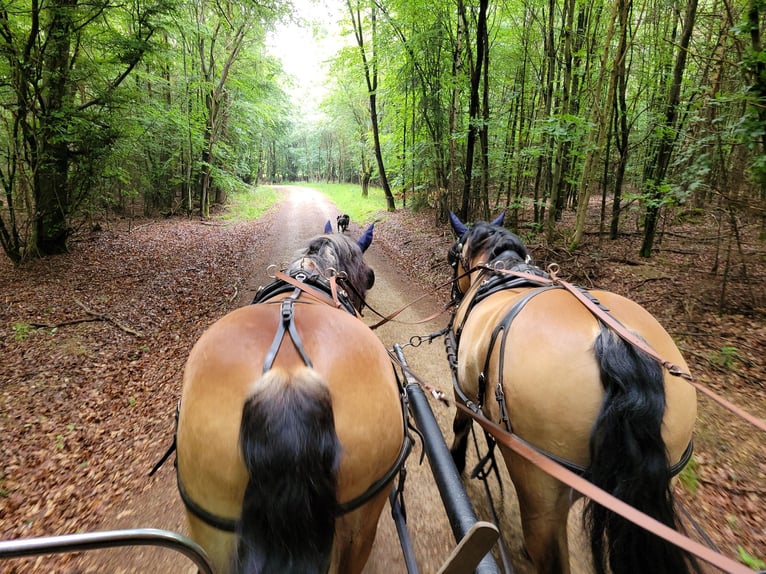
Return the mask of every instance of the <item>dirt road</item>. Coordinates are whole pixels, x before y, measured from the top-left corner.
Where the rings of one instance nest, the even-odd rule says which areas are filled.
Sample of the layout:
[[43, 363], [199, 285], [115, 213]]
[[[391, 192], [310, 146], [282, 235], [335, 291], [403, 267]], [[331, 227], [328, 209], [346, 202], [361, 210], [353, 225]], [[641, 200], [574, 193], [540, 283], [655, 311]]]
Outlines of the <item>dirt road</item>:
[[[249, 304], [259, 285], [268, 282], [267, 266], [285, 261], [312, 236], [322, 232], [328, 218], [334, 225], [339, 209], [318, 192], [309, 189], [285, 186], [278, 189], [285, 195], [278, 207], [263, 218], [263, 225], [268, 228], [267, 240], [254, 245], [249, 257], [253, 280], [239, 289], [238, 306]], [[420, 464], [421, 446], [417, 443], [407, 463], [408, 472], [405, 493], [408, 523], [420, 572], [428, 574], [437, 571], [456, 544], [428, 463]], [[149, 479], [142, 495], [110, 514], [113, 518], [101, 525], [102, 530], [122, 528], [158, 528], [186, 533], [182, 505], [176, 491], [175, 476], [172, 464], [166, 464], [153, 479]], [[166, 573], [195, 571], [189, 561], [167, 550], [143, 547], [126, 550], [99, 551], [83, 557], [77, 564], [77, 572], [107, 572], [120, 573], [151, 572]], [[369, 305], [385, 314], [398, 309], [423, 294], [423, 290], [405, 276], [387, 256], [381, 245], [374, 242], [365, 255], [376, 274], [376, 283], [368, 295]], [[412, 335], [426, 335], [443, 328], [447, 320], [446, 314], [425, 324], [412, 323], [430, 315], [442, 305], [435, 296], [428, 296], [376, 331], [386, 346], [406, 343]], [[406, 571], [393, 521], [387, 506], [380, 520], [378, 535], [365, 574], [394, 574]], [[420, 377], [441, 388], [451, 396], [451, 382], [442, 339], [438, 339], [432, 344], [406, 348], [407, 359], [411, 367]], [[512, 486], [505, 477], [504, 510], [500, 514], [502, 534], [508, 542], [515, 573], [526, 574], [532, 571], [522, 554]], [[431, 403], [444, 436], [451, 437], [451, 409]], [[475, 501], [484, 501], [483, 485], [475, 480], [468, 485], [469, 497]], [[352, 222], [347, 234], [358, 238], [367, 222]], [[481, 519], [490, 519], [486, 510], [481, 503], [477, 511]], [[378, 319], [367, 310], [365, 319], [370, 325]], [[495, 497], [499, 502], [500, 494], [495, 486]], [[470, 469], [475, 456], [468, 461]]]

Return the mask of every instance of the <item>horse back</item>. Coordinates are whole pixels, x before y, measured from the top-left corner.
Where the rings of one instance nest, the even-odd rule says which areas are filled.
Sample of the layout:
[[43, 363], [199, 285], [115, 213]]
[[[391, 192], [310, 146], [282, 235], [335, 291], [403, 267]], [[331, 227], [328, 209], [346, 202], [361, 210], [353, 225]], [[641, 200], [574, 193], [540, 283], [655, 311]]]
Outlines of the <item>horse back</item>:
[[[463, 328], [459, 350], [459, 380], [470, 394], [477, 394], [479, 374], [486, 369], [487, 387], [484, 411], [495, 420], [500, 420], [500, 406], [495, 399], [495, 386], [501, 380], [512, 431], [538, 446], [582, 466], [588, 463], [588, 443], [593, 423], [599, 413], [604, 395], [593, 347], [601, 328], [595, 317], [569, 293], [562, 289], [549, 289], [533, 297], [508, 321], [514, 307], [529, 293], [530, 289], [514, 289], [493, 294], [471, 310]], [[665, 359], [685, 369], [686, 363], [669, 335], [649, 312], [636, 303], [614, 293], [595, 290], [591, 292], [615, 318], [641, 337]], [[663, 423], [663, 435], [671, 462], [677, 461], [689, 443], [696, 414], [696, 397], [694, 389], [686, 381], [665, 372], [666, 411]]]
[[[280, 304], [265, 303], [243, 307], [228, 314], [211, 326], [200, 338], [190, 353], [185, 369], [178, 430], [178, 470], [190, 497], [209, 511], [219, 516], [235, 518], [239, 516], [248, 476], [239, 447], [239, 436], [243, 405], [261, 379], [265, 358], [272, 345], [280, 320]], [[342, 449], [337, 481], [337, 501], [343, 503], [360, 495], [390, 469], [396, 459], [403, 440], [404, 426], [397, 382], [388, 354], [380, 341], [363, 322], [346, 312], [323, 304], [295, 303], [294, 322], [306, 355], [310, 358], [313, 370], [326, 382], [331, 399], [335, 429]], [[377, 516], [386, 499], [385, 490], [369, 504], [348, 516], [340, 517], [337, 527], [341, 541], [369, 537], [371, 542], [377, 520], [365, 519], [366, 514]], [[289, 337], [285, 334], [272, 366], [289, 373], [305, 369], [304, 361]], [[344, 559], [344, 549], [338, 548], [338, 561], [358, 560], [358, 554]]]

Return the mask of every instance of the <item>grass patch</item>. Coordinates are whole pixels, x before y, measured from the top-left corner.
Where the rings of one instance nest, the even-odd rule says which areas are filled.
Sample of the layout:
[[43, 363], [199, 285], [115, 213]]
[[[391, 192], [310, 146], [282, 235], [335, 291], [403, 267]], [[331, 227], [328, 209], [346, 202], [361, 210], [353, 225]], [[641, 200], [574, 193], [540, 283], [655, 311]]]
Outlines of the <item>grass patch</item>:
[[230, 193], [226, 211], [217, 218], [227, 221], [242, 221], [255, 220], [259, 218], [273, 205], [278, 201], [278, 194], [271, 187], [265, 186], [249, 187], [243, 191], [237, 191]]
[[387, 207], [385, 196], [382, 188], [370, 186], [368, 197], [362, 197], [361, 186], [356, 184], [306, 183], [296, 183], [291, 185], [316, 189], [325, 195], [338, 206], [340, 212], [348, 214], [353, 222], [361, 227], [365, 227], [374, 220], [384, 220]]

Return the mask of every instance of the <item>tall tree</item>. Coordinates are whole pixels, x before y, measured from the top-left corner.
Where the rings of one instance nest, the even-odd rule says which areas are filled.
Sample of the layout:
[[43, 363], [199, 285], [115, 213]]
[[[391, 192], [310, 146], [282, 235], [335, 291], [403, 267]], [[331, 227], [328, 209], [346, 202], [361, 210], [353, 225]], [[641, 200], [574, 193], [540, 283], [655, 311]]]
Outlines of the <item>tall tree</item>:
[[356, 2], [356, 6], [352, 5], [352, 0], [346, 0], [361, 58], [366, 83], [368, 91], [371, 123], [376, 158], [381, 186], [386, 197], [388, 211], [396, 210], [395, 202], [386, 173], [380, 138], [379, 121], [377, 107], [378, 73], [378, 60], [376, 56], [377, 24], [377, 7], [373, 1], [370, 11], [371, 43], [371, 53], [369, 58], [365, 42], [361, 4], [360, 0]]
[[[117, 5], [107, 0], [51, 0], [42, 2], [0, 4], [0, 42], [3, 64], [11, 79], [6, 93], [13, 100], [2, 102], [11, 119], [12, 133], [6, 141], [8, 153], [17, 162], [13, 182], [6, 177], [6, 195], [29, 186], [32, 200], [27, 204], [27, 216], [32, 220], [32, 232], [23, 251], [20, 244], [5, 240], [18, 232], [2, 233], [3, 246], [12, 260], [19, 261], [25, 256], [54, 254], [66, 251], [68, 238], [72, 231], [71, 217], [86, 198], [89, 184], [97, 168], [99, 158], [103, 158], [117, 134], [111, 115], [116, 92], [147, 51], [162, 13], [170, 6], [163, 0], [153, 0]], [[15, 211], [12, 225], [19, 225], [19, 213]]]
[[[475, 58], [472, 49], [473, 42], [467, 37], [465, 47], [470, 70], [470, 85], [468, 129], [465, 164], [465, 176], [460, 209], [460, 217], [464, 220], [468, 219], [470, 206], [475, 145], [480, 126], [481, 83], [485, 61], [485, 54], [488, 49], [487, 12], [489, 4], [488, 0], [479, 0], [479, 6], [477, 18], [475, 49]], [[458, 0], [458, 17], [461, 21], [464, 34], [469, 35], [471, 29], [469, 25], [466, 7], [463, 0]]]
[[677, 122], [679, 114], [680, 97], [689, 46], [694, 28], [697, 8], [697, 0], [689, 0], [686, 4], [681, 35], [678, 45], [673, 72], [668, 89], [664, 112], [663, 123], [660, 127], [658, 140], [653, 154], [647, 167], [644, 182], [646, 194], [646, 205], [644, 215], [644, 237], [640, 252], [641, 256], [647, 258], [651, 256], [660, 211], [663, 205], [664, 195], [663, 188], [677, 137]]

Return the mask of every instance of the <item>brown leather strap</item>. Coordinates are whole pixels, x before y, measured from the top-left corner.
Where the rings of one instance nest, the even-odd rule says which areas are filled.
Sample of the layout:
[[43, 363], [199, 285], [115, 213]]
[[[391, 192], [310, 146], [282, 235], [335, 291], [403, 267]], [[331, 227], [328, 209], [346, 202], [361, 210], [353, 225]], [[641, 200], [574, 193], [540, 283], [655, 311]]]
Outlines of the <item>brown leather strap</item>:
[[690, 384], [710, 398], [717, 402], [722, 406], [746, 420], [766, 433], [766, 421], [762, 420], [738, 407], [709, 389], [694, 381], [690, 381]]
[[620, 500], [537, 451], [517, 435], [508, 432], [482, 415], [474, 412], [460, 403], [455, 403], [456, 407], [468, 414], [498, 441], [563, 483], [626, 519], [694, 555], [725, 572], [732, 574], [753, 574], [752, 570], [744, 565], [722, 555], [682, 534]]
[[724, 407], [752, 424], [766, 433], [766, 422], [738, 407], [714, 392], [693, 380], [690, 374], [683, 371], [678, 367], [660, 357], [656, 352], [636, 337], [612, 316], [601, 309], [596, 305], [575, 286], [558, 278], [554, 274], [552, 279], [548, 279], [531, 274], [487, 266], [482, 267], [494, 272], [524, 278], [542, 284], [554, 284], [559, 285], [577, 298], [587, 309], [611, 328], [622, 338], [627, 342], [634, 345], [656, 360], [667, 369], [671, 374], [682, 377], [698, 390]]
[[[435, 287], [432, 291], [421, 296], [410, 302], [396, 311], [386, 316], [384, 316], [365, 303], [367, 307], [383, 319], [369, 327], [373, 330], [392, 320], [402, 312], [419, 301], [437, 292], [441, 289], [455, 282], [467, 274], [467, 273], [462, 276], [446, 281]], [[452, 307], [455, 304], [451, 301], [440, 310], [423, 319], [416, 321], [406, 323], [409, 324], [418, 324], [428, 322], [436, 318]]]
[[581, 302], [591, 313], [617, 333], [622, 339], [639, 349], [651, 357], [667, 369], [669, 373], [675, 376], [680, 376], [688, 381], [692, 381], [692, 376], [677, 366], [661, 357], [658, 353], [624, 326], [611, 315], [599, 307], [579, 289], [571, 284], [554, 276], [553, 283], [561, 286]]
[[299, 289], [319, 302], [342, 309], [343, 307], [338, 298], [335, 277], [330, 278], [331, 289], [333, 296], [332, 298], [328, 297], [324, 292], [289, 276], [281, 271], [276, 271], [274, 277]]
[[506, 446], [564, 484], [635, 524], [680, 547], [725, 572], [732, 574], [753, 574], [753, 570], [691, 539], [622, 501], [551, 459], [515, 434], [510, 432], [488, 419], [482, 412], [478, 412], [456, 401], [450, 401], [442, 391], [423, 380], [399, 362], [394, 353], [388, 351], [391, 358], [411, 375], [420, 386], [437, 400], [448, 406], [454, 404], [456, 408], [467, 414], [491, 435], [497, 442]]

